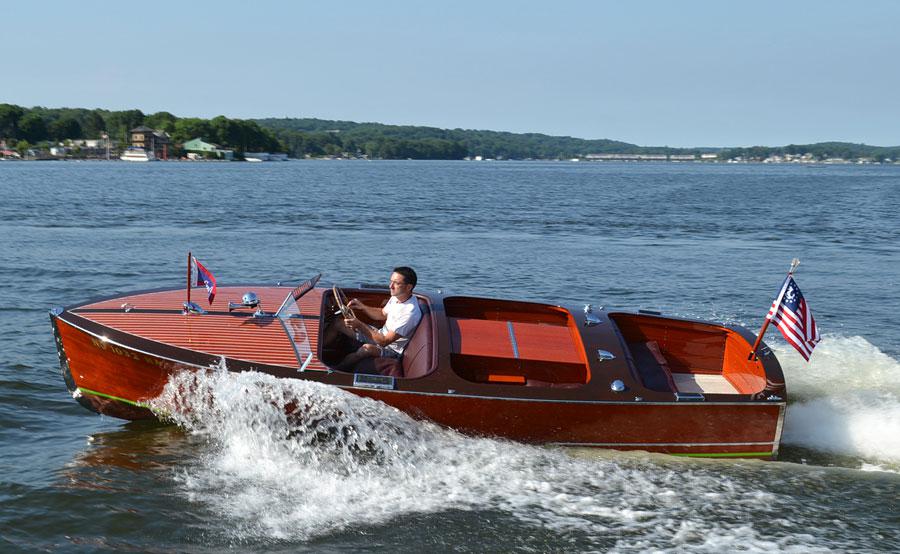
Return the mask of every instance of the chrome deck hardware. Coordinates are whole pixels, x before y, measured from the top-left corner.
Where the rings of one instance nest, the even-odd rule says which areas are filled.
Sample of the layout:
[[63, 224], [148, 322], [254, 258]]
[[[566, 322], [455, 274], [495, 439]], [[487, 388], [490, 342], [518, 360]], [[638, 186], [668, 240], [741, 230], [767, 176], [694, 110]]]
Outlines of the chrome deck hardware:
[[183, 308], [182, 315], [194, 314], [198, 314], [202, 315], [208, 313], [200, 306], [194, 302], [183, 302]]
[[601, 324], [602, 320], [595, 314], [593, 312], [593, 308], [591, 304], [585, 304], [584, 308], [585, 320], [585, 326], [589, 327]]
[[228, 311], [230, 312], [236, 309], [249, 308], [257, 308], [253, 315], [255, 317], [263, 317], [267, 315], [263, 310], [257, 294], [251, 290], [242, 295], [241, 303], [228, 302]]

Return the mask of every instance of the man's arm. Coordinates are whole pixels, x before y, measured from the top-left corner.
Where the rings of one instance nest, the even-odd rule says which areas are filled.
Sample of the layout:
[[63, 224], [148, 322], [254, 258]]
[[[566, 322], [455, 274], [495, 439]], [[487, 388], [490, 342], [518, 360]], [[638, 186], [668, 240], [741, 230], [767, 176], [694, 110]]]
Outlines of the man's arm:
[[362, 312], [371, 319], [378, 322], [382, 322], [386, 320], [386, 316], [383, 312], [382, 308], [378, 307], [367, 306], [357, 299], [353, 298], [348, 303], [348, 307]]
[[384, 347], [394, 342], [403, 336], [394, 331], [388, 331], [384, 333], [374, 329], [359, 320], [355, 318], [348, 318], [343, 321], [347, 327], [355, 330], [364, 335], [380, 346]]

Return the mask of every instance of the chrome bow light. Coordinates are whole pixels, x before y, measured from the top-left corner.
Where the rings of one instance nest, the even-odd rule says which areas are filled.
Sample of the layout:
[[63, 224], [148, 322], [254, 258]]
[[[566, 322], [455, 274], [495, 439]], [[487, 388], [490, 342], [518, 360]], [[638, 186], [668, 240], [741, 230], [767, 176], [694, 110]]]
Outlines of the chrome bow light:
[[240, 303], [229, 302], [228, 305], [229, 312], [230, 312], [236, 309], [247, 308], [256, 308], [256, 312], [254, 313], [254, 317], [261, 317], [265, 315], [265, 312], [263, 311], [257, 294], [251, 290], [243, 294]]
[[257, 307], [259, 303], [258, 295], [250, 290], [242, 295], [242, 305], [246, 307]]

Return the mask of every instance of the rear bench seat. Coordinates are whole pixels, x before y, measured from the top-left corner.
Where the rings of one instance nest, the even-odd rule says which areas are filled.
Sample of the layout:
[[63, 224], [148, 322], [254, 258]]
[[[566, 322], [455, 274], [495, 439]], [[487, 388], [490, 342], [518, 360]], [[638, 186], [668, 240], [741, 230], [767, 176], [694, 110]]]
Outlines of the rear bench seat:
[[655, 391], [710, 394], [739, 394], [739, 392], [725, 375], [697, 373], [673, 372], [656, 341], [650, 341], [645, 343], [631, 343], [629, 347], [642, 380], [647, 388]]

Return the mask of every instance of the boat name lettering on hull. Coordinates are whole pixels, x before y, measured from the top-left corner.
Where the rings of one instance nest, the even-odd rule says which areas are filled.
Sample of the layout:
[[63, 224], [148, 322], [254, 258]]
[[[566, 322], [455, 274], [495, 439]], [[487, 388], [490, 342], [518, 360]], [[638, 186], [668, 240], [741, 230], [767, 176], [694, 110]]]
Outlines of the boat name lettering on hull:
[[165, 367], [165, 363], [164, 361], [154, 357], [146, 355], [142, 355], [109, 343], [95, 337], [91, 337], [91, 343], [96, 347], [102, 350], [110, 352], [114, 354], [160, 367]]

